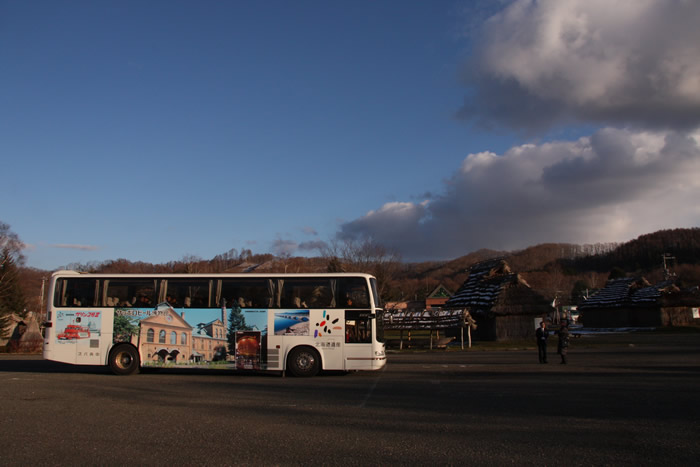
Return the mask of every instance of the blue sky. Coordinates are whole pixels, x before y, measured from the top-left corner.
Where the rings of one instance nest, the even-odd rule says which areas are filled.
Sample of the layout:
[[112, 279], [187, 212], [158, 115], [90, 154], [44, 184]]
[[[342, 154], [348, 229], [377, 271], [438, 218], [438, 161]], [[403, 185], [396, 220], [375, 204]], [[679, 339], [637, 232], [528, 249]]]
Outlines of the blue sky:
[[5, 1], [0, 0], [0, 154], [2, 170], [0, 217], [26, 243], [27, 265], [51, 270], [70, 263], [122, 258], [160, 263], [192, 255], [207, 259], [233, 248], [264, 252], [315, 255], [307, 246], [338, 239], [370, 237], [400, 252], [406, 260], [453, 258], [480, 248], [516, 248], [547, 241], [581, 242], [622, 241], [658, 228], [698, 226], [700, 96], [697, 20], [700, 7], [694, 2], [625, 2], [611, 15], [600, 1], [377, 2]]

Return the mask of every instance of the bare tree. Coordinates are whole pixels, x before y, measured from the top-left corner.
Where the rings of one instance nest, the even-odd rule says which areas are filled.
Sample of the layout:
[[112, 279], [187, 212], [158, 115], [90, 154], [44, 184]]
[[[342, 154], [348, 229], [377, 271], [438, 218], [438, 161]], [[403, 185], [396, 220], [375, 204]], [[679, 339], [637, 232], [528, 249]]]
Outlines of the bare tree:
[[400, 267], [400, 256], [394, 251], [389, 249], [370, 238], [360, 240], [348, 239], [340, 241], [336, 240], [331, 241], [322, 251], [322, 255], [328, 259], [329, 268], [350, 272], [360, 272], [372, 274], [376, 277], [380, 296], [386, 291], [391, 280]]
[[293, 271], [288, 271], [289, 263], [291, 258], [291, 254], [289, 252], [285, 251], [281, 251], [278, 255], [279, 261], [281, 265], [280, 268], [283, 273], [291, 272]]
[[336, 256], [332, 256], [328, 258], [327, 272], [332, 273], [336, 273], [345, 272], [345, 270], [340, 259]]
[[3, 260], [10, 258], [18, 265], [22, 265], [25, 259], [21, 252], [24, 249], [25, 245], [13, 231], [11, 230], [9, 225], [0, 221], [0, 251], [7, 252], [7, 256], [3, 256]]
[[194, 255], [186, 255], [182, 258], [181, 262], [184, 268], [184, 273], [191, 274], [203, 272], [201, 267], [203, 262], [202, 258]]

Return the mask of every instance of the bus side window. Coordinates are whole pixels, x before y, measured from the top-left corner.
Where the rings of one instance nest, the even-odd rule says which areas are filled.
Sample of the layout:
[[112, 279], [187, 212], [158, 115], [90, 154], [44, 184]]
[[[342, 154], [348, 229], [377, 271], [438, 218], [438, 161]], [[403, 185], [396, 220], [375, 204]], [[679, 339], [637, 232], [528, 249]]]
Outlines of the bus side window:
[[57, 279], [55, 284], [54, 295], [54, 303], [53, 301], [55, 307], [65, 307], [67, 302], [67, 298], [65, 294], [66, 288], [66, 279]]
[[270, 303], [271, 293], [268, 279], [223, 279], [221, 295], [226, 301], [226, 307], [232, 307], [237, 306], [241, 308], [270, 308]]
[[330, 308], [333, 304], [333, 296], [331, 280], [327, 279], [286, 279], [280, 282], [282, 285], [282, 290], [280, 298], [282, 308], [298, 309], [301, 308]]
[[345, 325], [346, 343], [371, 343], [371, 319], [368, 311], [363, 311], [365, 312], [347, 310], [345, 313]]
[[104, 281], [104, 298], [105, 306], [124, 307], [153, 308], [157, 305], [156, 281], [149, 279], [110, 279]]
[[94, 279], [69, 278], [63, 280], [63, 285], [61, 293], [60, 300], [57, 292], [56, 302], [59, 306], [70, 307], [92, 307], [96, 306], [97, 288], [97, 281]]
[[210, 295], [211, 286], [209, 279], [168, 279], [167, 284], [166, 301], [174, 308], [182, 307], [189, 308], [208, 308], [210, 301], [209, 297]]
[[359, 278], [342, 278], [338, 279], [338, 297], [336, 301], [338, 308], [369, 308], [369, 296], [366, 279], [357, 277]]

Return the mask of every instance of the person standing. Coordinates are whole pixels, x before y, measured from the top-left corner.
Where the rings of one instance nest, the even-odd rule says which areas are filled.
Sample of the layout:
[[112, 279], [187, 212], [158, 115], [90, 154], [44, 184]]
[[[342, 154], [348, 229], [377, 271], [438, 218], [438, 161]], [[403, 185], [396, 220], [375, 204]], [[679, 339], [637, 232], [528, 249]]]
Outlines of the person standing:
[[567, 355], [569, 344], [569, 333], [567, 324], [563, 324], [558, 332], [559, 341], [558, 342], [558, 352], [561, 357], [561, 364], [567, 364]]
[[542, 320], [539, 327], [536, 332], [536, 336], [538, 348], [538, 355], [540, 363], [547, 363], [547, 338], [549, 337], [549, 333], [546, 328], [546, 324], [544, 320]]

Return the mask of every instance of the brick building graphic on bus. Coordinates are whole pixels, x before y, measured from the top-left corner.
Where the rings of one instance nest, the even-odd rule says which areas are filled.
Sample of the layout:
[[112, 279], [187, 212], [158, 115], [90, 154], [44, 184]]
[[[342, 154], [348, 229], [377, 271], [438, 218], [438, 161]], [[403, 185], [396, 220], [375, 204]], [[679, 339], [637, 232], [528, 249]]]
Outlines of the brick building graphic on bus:
[[141, 353], [144, 364], [187, 363], [222, 360], [226, 358], [226, 334], [225, 327], [221, 320], [217, 319], [207, 323], [201, 323], [194, 327], [189, 324], [184, 318], [185, 313], [179, 314], [169, 306], [165, 309], [159, 307], [162, 311], [140, 320], [140, 333], [139, 340]]
[[227, 340], [225, 327], [221, 320], [216, 319], [208, 323], [200, 323], [192, 330], [192, 356], [191, 360], [195, 362], [204, 361], [216, 361], [225, 360], [227, 356]]

